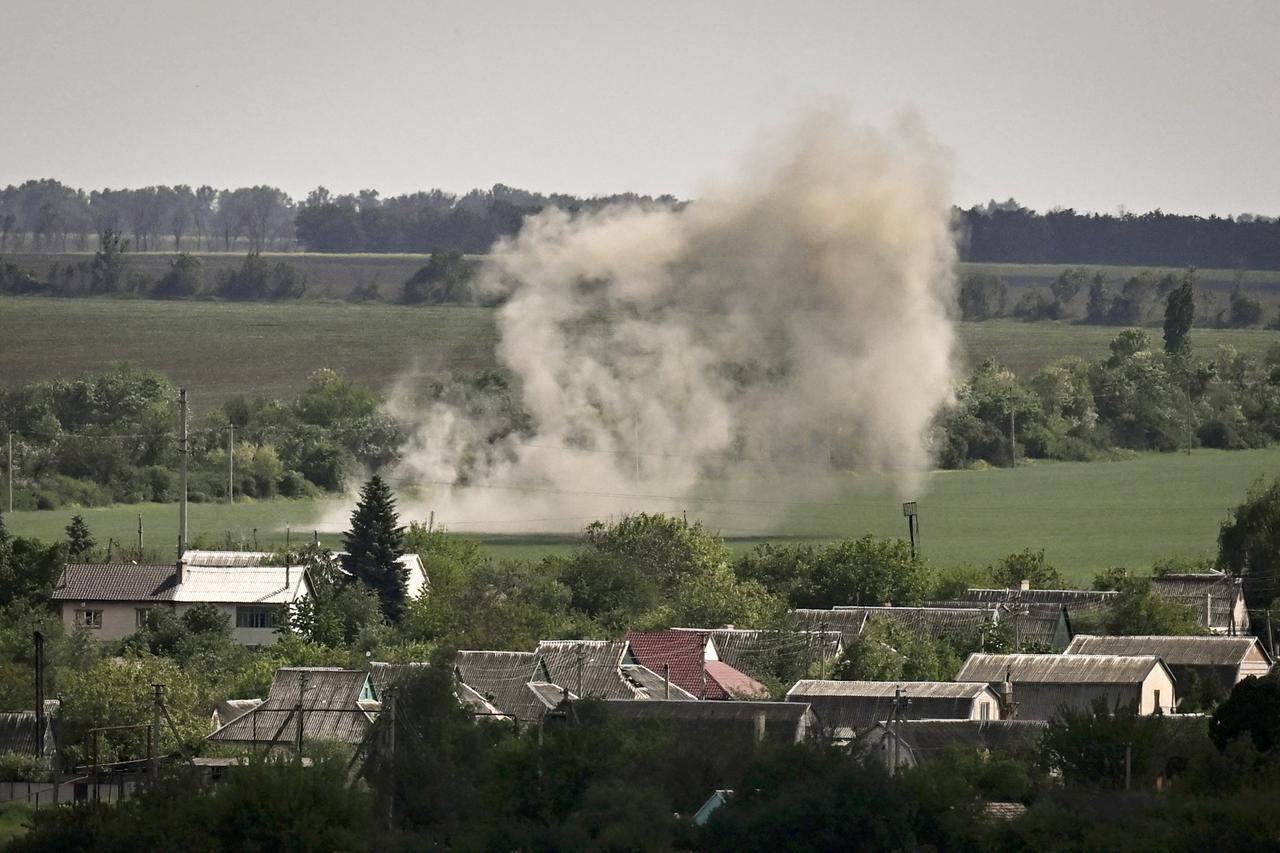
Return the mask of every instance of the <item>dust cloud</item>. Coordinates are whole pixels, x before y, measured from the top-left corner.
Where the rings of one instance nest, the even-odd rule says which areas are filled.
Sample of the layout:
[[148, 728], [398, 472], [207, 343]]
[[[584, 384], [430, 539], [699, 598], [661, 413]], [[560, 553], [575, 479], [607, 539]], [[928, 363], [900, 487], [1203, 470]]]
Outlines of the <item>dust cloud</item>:
[[[735, 180], [710, 187], [697, 201], [679, 209], [622, 205], [579, 216], [552, 208], [526, 221], [518, 237], [497, 244], [480, 274], [479, 290], [504, 301], [498, 312], [500, 362], [513, 376], [518, 400], [530, 417], [529, 428], [492, 441], [498, 414], [476, 404], [439, 403], [424, 412], [400, 401], [392, 413], [420, 422], [392, 479], [421, 491], [401, 508], [408, 518], [434, 517], [454, 530], [517, 532], [579, 529], [590, 520], [630, 511], [700, 511], [712, 497], [740, 509], [713, 526], [773, 530], [789, 503], [819, 497], [834, 468], [890, 475], [904, 496], [920, 489], [931, 462], [931, 424], [953, 396], [955, 332], [953, 322], [955, 244], [950, 213], [948, 156], [918, 124], [907, 118], [884, 130], [854, 124], [840, 111], [815, 114], [763, 143]], [[794, 484], [790, 495], [777, 491], [779, 481]]]

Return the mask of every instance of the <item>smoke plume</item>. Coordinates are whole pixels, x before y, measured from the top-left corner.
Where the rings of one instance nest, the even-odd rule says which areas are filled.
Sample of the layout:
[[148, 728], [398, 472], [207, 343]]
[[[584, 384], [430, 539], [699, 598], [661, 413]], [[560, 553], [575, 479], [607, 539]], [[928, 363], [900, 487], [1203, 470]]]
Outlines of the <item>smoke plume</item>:
[[553, 208], [527, 220], [517, 238], [498, 243], [479, 276], [482, 292], [501, 297], [499, 361], [513, 375], [518, 401], [530, 417], [529, 428], [493, 441], [493, 414], [474, 404], [440, 404], [411, 414], [425, 424], [414, 435], [396, 480], [421, 486], [422, 505], [405, 507], [413, 518], [435, 509], [437, 519], [459, 530], [579, 529], [588, 520], [624, 511], [676, 509], [702, 491], [750, 497], [772, 474], [814, 490], [833, 467], [890, 473], [904, 492], [917, 488], [931, 461], [930, 426], [953, 393], [954, 240], [951, 229], [947, 157], [918, 125], [906, 120], [885, 131], [853, 125], [841, 114], [822, 113], [764, 145], [733, 183], [715, 186], [686, 207], [618, 206], [578, 216]]

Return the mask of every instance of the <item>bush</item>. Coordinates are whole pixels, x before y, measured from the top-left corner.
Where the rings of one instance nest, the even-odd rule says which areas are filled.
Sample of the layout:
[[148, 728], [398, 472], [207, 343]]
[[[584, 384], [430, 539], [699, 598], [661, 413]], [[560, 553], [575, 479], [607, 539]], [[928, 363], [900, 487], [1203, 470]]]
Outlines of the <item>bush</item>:
[[40, 781], [47, 778], [49, 771], [40, 758], [28, 753], [7, 752], [0, 755], [0, 782], [29, 782]]

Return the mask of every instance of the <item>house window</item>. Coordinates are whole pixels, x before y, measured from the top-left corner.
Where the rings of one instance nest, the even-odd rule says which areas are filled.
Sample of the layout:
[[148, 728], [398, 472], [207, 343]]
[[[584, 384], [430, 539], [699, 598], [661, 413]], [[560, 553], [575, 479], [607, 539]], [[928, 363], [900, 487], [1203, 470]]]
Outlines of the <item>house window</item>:
[[267, 629], [275, 627], [275, 619], [276, 607], [258, 607], [242, 606], [236, 608], [236, 628], [260, 628]]
[[79, 609], [75, 611], [75, 625], [78, 627], [83, 627], [95, 629], [101, 629], [103, 610]]
[[1158, 714], [1162, 713], [1161, 704], [1161, 694], [1159, 689], [1154, 690], [1154, 713]]
[[150, 608], [135, 608], [135, 626], [138, 628], [146, 627], [149, 619]]
[[990, 719], [990, 713], [991, 707], [989, 703], [983, 702], [980, 708], [980, 720], [986, 721]]

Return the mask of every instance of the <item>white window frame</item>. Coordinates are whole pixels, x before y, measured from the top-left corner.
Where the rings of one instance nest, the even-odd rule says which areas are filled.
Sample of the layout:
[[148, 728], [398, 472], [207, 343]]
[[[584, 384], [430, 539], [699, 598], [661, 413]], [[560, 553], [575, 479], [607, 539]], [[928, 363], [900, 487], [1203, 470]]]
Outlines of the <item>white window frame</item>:
[[146, 627], [152, 608], [147, 608], [135, 608], [135, 627], [138, 628]]
[[103, 610], [99, 609], [83, 608], [78, 608], [75, 612], [75, 626], [98, 630], [102, 629], [103, 615]]

